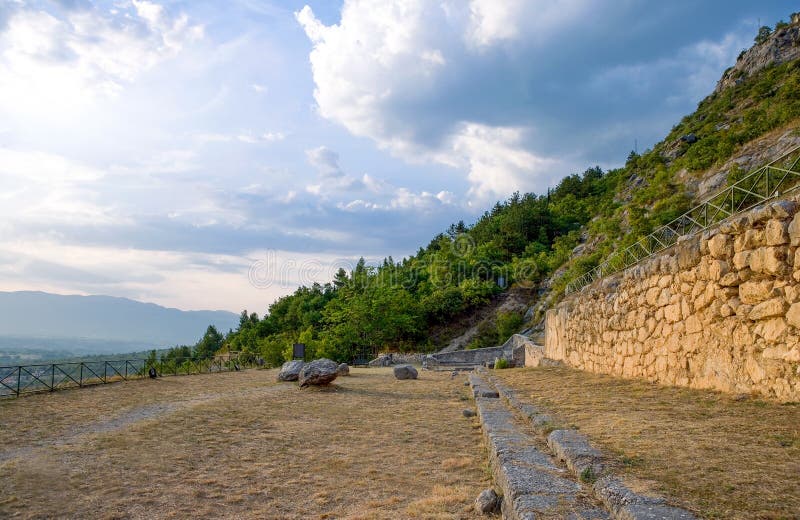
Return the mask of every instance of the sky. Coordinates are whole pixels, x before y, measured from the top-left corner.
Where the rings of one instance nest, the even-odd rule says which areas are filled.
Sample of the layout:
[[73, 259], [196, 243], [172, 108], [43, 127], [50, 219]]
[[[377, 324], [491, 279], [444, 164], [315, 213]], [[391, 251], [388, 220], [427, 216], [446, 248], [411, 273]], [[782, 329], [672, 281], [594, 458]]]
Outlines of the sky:
[[328, 281], [339, 267], [351, 267], [360, 255], [373, 262], [410, 255], [453, 222], [470, 222], [515, 191], [543, 193], [564, 176], [594, 166], [619, 167], [636, 144], [640, 151], [655, 144], [714, 87], [721, 74], [752, 41], [759, 25], [788, 19], [792, 6], [786, 1], [687, 1], [502, 0], [182, 1], [0, 0], [0, 290], [37, 290], [65, 294], [107, 294], [184, 309], [221, 309], [264, 313], [271, 302], [302, 284]]

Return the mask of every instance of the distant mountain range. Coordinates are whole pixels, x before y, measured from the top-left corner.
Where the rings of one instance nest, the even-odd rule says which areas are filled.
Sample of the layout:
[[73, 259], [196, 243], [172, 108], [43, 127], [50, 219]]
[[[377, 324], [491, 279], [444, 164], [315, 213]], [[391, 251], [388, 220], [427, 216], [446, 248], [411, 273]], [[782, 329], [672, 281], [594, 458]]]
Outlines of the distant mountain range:
[[137, 349], [156, 348], [185, 344], [192, 345], [201, 338], [208, 325], [214, 325], [223, 333], [238, 326], [239, 315], [226, 311], [184, 311], [117, 297], [101, 296], [58, 295], [41, 292], [22, 291], [18, 292], [0, 292], [0, 349], [23, 350], [27, 348], [68, 350], [78, 353], [123, 352]]

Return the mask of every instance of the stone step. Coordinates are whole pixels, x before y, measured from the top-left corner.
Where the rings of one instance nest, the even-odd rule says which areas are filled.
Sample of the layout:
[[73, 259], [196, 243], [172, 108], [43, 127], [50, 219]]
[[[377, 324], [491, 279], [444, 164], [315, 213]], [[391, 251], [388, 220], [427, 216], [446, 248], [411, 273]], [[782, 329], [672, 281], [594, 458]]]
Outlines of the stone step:
[[669, 505], [664, 498], [645, 495], [633, 492], [618, 478], [610, 473], [602, 453], [591, 445], [587, 437], [575, 430], [551, 430], [553, 419], [535, 406], [523, 402], [517, 398], [512, 388], [499, 381], [485, 370], [480, 373], [482, 391], [488, 392], [496, 391], [499, 396], [497, 400], [529, 421], [534, 431], [544, 438], [553, 456], [559, 461], [565, 464], [574, 476], [584, 481], [594, 482], [592, 489], [594, 496], [605, 504], [614, 520], [697, 520], [696, 516], [687, 510]]
[[503, 518], [511, 520], [530, 520], [543, 518], [590, 519], [610, 519], [609, 513], [590, 497], [590, 491], [572, 478], [567, 470], [559, 465], [556, 460], [536, 447], [536, 440], [499, 397], [498, 392], [480, 375], [473, 373], [469, 377], [483, 430], [489, 448], [490, 460], [496, 482], [503, 492], [502, 509]]

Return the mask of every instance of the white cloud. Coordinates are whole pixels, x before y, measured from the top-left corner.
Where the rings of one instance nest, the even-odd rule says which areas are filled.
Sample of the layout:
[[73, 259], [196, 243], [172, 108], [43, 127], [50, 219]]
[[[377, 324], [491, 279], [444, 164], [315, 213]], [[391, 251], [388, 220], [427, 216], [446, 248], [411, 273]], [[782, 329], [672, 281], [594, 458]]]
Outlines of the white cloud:
[[[528, 150], [522, 138], [527, 129], [483, 124], [468, 120], [452, 120], [434, 145], [417, 138], [415, 122], [394, 115], [394, 106], [447, 82], [447, 53], [452, 51], [457, 56], [477, 52], [494, 43], [515, 38], [532, 7], [526, 2], [490, 2], [474, 0], [466, 11], [458, 4], [444, 3], [440, 6], [418, 1], [393, 2], [362, 0], [347, 0], [343, 8], [341, 23], [327, 27], [316, 19], [310, 7], [305, 7], [295, 15], [314, 44], [310, 57], [316, 85], [315, 96], [321, 115], [340, 123], [355, 135], [370, 137], [392, 152], [413, 162], [432, 161], [467, 170], [471, 198], [481, 202], [506, 196], [514, 190], [541, 187], [547, 167], [555, 165], [555, 160], [538, 156]], [[581, 2], [569, 2], [568, 9], [558, 10], [539, 5], [545, 19], [557, 22]], [[406, 194], [400, 194], [395, 201], [395, 207], [411, 207], [431, 198], [422, 196], [412, 199]], [[323, 160], [309, 155], [310, 161], [318, 167]], [[331, 165], [330, 172], [340, 171]]]
[[345, 174], [341, 169], [339, 163], [339, 154], [335, 151], [323, 146], [306, 150], [306, 156], [309, 163], [324, 177], [340, 177]]
[[94, 8], [60, 11], [61, 15], [33, 9], [23, 8], [13, 11], [0, 35], [0, 111], [39, 113], [73, 109], [90, 102], [94, 96], [114, 96], [126, 85], [157, 64], [176, 55], [186, 44], [203, 37], [203, 26], [191, 24], [185, 15], [171, 16], [159, 4], [136, 1], [114, 12]]

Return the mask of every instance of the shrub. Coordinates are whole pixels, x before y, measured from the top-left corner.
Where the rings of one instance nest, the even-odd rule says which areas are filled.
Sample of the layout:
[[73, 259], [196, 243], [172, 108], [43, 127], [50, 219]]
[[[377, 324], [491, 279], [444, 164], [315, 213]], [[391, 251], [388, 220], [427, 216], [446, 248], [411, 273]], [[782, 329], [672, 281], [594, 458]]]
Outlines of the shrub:
[[507, 359], [503, 358], [499, 358], [494, 364], [494, 368], [497, 369], [504, 369], [511, 368], [511, 364]]

